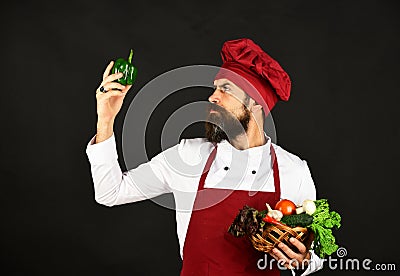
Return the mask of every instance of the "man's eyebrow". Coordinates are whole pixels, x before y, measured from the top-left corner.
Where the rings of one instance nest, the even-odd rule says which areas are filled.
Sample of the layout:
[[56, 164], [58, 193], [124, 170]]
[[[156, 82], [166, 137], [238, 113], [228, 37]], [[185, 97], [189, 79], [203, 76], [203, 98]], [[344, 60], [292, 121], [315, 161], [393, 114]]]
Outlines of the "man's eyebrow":
[[231, 86], [231, 84], [227, 82], [224, 83], [220, 85], [214, 85], [214, 87], [218, 87]]

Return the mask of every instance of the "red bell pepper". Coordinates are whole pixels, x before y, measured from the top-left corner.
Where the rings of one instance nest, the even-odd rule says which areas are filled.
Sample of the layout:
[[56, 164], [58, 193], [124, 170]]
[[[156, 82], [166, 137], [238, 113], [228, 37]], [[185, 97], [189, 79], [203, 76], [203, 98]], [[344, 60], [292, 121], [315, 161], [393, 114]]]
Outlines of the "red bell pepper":
[[263, 218], [263, 221], [269, 223], [280, 226], [286, 226], [285, 224], [267, 215]]

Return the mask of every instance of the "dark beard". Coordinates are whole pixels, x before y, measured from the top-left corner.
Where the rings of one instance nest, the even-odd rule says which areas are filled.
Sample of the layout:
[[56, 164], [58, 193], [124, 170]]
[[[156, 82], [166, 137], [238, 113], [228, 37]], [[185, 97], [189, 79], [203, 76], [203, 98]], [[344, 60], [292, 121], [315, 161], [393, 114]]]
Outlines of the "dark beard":
[[219, 143], [223, 140], [231, 141], [229, 139], [234, 139], [240, 135], [244, 134], [247, 132], [250, 119], [251, 115], [249, 110], [242, 106], [243, 114], [238, 118], [237, 118], [229, 112], [222, 108], [213, 106], [212, 108], [220, 113], [212, 113], [208, 115], [207, 120], [205, 124], [205, 135], [207, 140], [212, 143]]

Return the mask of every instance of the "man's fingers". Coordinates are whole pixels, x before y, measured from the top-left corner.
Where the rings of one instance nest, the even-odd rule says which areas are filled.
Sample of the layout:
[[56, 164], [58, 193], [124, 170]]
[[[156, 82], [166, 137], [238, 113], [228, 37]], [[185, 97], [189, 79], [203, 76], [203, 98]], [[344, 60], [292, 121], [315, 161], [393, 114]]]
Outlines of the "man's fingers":
[[126, 93], [121, 92], [123, 91], [115, 90], [111, 90], [109, 96], [112, 97], [121, 97], [126, 95]]
[[96, 93], [96, 98], [99, 99], [105, 100], [114, 97], [119, 97], [124, 96], [127, 94], [123, 92], [118, 90], [111, 90], [105, 93], [101, 93], [103, 92]]
[[114, 63], [115, 62], [111, 61], [106, 68], [103, 74], [103, 82], [104, 80], [109, 74], [113, 66]]
[[298, 254], [288, 247], [288, 246], [281, 242], [282, 243], [279, 243], [278, 247], [290, 258], [295, 258], [299, 255]]
[[[290, 258], [287, 263], [289, 268], [298, 267], [301, 265], [304, 267], [307, 263], [310, 258], [309, 252], [307, 250], [305, 246], [302, 242], [297, 240], [298, 239], [291, 238], [290, 241], [293, 245], [295, 245], [300, 252], [300, 253], [295, 252], [285, 244], [281, 243], [278, 246], [281, 251], [282, 255], [288, 258], [289, 259]], [[280, 257], [282, 256], [278, 254], [279, 258]]]
[[277, 254], [273, 253], [273, 251], [272, 251], [268, 254], [270, 254], [270, 256], [274, 258], [280, 266], [284, 266], [288, 268], [289, 268], [288, 265], [288, 264], [285, 259], [280, 258]]
[[101, 85], [103, 85], [109, 82], [112, 82], [122, 77], [123, 77], [123, 73], [117, 73], [109, 75], [102, 81]]
[[298, 267], [305, 260], [307, 260], [306, 254], [308, 254], [306, 248], [303, 243], [302, 243], [296, 239], [293, 240], [295, 241], [290, 240], [291, 243], [296, 246], [301, 253], [299, 254], [295, 252], [286, 245], [284, 243], [280, 243], [278, 244], [278, 248], [274, 248], [270, 254], [274, 259], [275, 259], [281, 264], [290, 269], [292, 269]]
[[290, 242], [298, 249], [301, 254], [303, 254], [307, 252], [307, 250], [305, 246], [302, 242], [295, 238], [290, 238]]
[[124, 89], [122, 89], [123, 94], [124, 93], [127, 93], [132, 86], [133, 85], [127, 85], [127, 87], [126, 85]]
[[126, 86], [119, 84], [121, 83], [115, 82], [108, 82], [110, 83], [105, 83], [103, 86], [107, 91], [112, 90], [118, 89], [122, 91], [126, 89]]
[[276, 260], [282, 264], [285, 264], [285, 267], [288, 263], [289, 265], [289, 260], [285, 254], [284, 255], [282, 251], [281, 251], [276, 248], [274, 248], [272, 252], [274, 256], [273, 256]]

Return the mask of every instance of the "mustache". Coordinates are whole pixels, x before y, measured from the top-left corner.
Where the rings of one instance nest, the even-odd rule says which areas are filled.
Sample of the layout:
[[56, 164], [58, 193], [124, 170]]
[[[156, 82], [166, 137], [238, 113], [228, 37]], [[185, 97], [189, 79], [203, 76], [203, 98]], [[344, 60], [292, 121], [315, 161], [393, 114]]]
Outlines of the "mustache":
[[211, 103], [207, 106], [206, 111], [207, 112], [205, 113], [210, 114], [211, 111], [214, 111], [220, 113], [222, 115], [226, 115], [230, 114], [226, 109], [216, 104], [212, 103]]
[[207, 109], [207, 114], [206, 123], [208, 124], [212, 124], [224, 130], [227, 128], [225, 127], [233, 128], [242, 126], [241, 125], [240, 118], [237, 117], [233, 114], [227, 110], [225, 108], [213, 103], [210, 103], [206, 109]]
[[217, 105], [213, 103], [209, 103], [206, 109], [206, 112], [209, 113], [211, 111], [218, 111], [219, 108], [221, 108]]
[[240, 116], [236, 116], [229, 111], [222, 107], [216, 104], [210, 103], [207, 108], [207, 117], [205, 125], [206, 133], [206, 137], [209, 142], [213, 142], [218, 143], [223, 140], [230, 141], [231, 137], [233, 139], [238, 136], [246, 133], [248, 126], [250, 117], [250, 113], [245, 110], [243, 112]]

